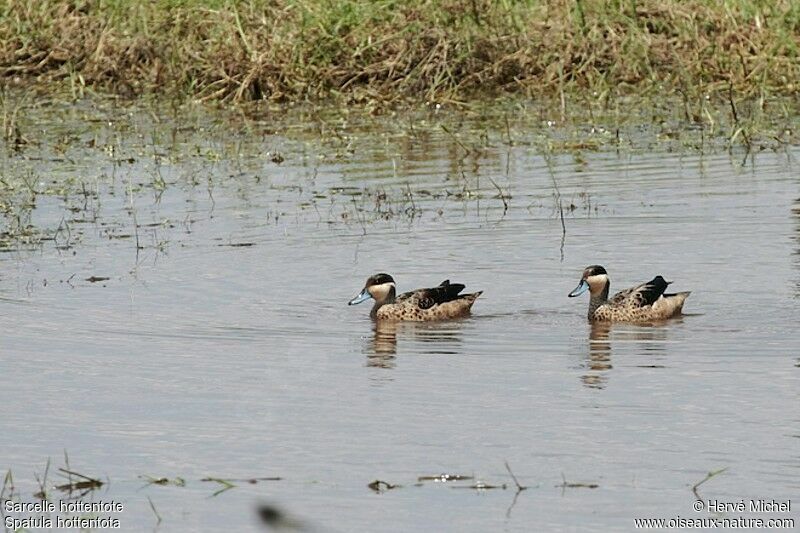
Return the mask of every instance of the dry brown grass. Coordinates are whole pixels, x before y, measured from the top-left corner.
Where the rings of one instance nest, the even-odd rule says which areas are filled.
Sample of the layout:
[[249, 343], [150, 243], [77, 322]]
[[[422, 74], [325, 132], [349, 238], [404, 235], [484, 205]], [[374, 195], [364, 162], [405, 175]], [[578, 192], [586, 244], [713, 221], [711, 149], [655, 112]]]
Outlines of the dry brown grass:
[[800, 4], [794, 1], [626, 0], [600, 2], [579, 0], [535, 1], [381, 0], [374, 2], [347, 0], [154, 1], [150, 2], [100, 1], [6, 0], [0, 10], [0, 76], [6, 86], [94, 88], [130, 96], [145, 93], [169, 93], [205, 100], [316, 100], [338, 95], [350, 100], [449, 102], [506, 93], [545, 98], [578, 92], [600, 98], [630, 94], [653, 95], [676, 92], [686, 95], [725, 95], [730, 86], [741, 96], [796, 95], [800, 76]]

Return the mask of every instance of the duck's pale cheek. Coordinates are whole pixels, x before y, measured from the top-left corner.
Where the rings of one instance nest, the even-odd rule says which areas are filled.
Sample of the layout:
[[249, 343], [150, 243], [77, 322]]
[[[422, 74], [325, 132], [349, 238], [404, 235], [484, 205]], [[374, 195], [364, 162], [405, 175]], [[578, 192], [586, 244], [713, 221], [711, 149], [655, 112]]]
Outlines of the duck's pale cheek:
[[377, 285], [370, 286], [368, 290], [375, 300], [380, 301], [385, 300], [393, 289], [395, 288], [395, 284], [390, 282]]
[[608, 282], [608, 275], [602, 274], [598, 275], [589, 276], [586, 280], [589, 285], [591, 293], [596, 293], [603, 290]]

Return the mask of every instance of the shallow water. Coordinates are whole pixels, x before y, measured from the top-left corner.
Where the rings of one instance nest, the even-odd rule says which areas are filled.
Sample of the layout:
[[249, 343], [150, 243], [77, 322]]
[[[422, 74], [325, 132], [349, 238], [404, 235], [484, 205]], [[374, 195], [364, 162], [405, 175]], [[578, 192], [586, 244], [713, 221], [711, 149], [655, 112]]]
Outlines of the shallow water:
[[[29, 221], [55, 240], [9, 245], [0, 256], [0, 373], [0, 451], [22, 501], [31, 501], [50, 457], [49, 486], [65, 482], [55, 472], [68, 452], [70, 469], [110, 481], [83, 499], [120, 501], [126, 510], [118, 516], [125, 530], [255, 530], [257, 505], [266, 502], [286, 512], [302, 526], [325, 531], [634, 530], [633, 519], [720, 516], [694, 512], [692, 487], [712, 471], [728, 468], [697, 488], [702, 500], [790, 499], [800, 494], [799, 426], [800, 212], [796, 145], [747, 157], [711, 146], [701, 152], [658, 137], [660, 132], [631, 125], [617, 148], [546, 153], [542, 143], [577, 135], [605, 140], [610, 133], [551, 129], [536, 119], [516, 119], [513, 146], [502, 127], [451, 114], [424, 113], [410, 118], [310, 119], [298, 126], [269, 114], [254, 120], [202, 111], [176, 117], [98, 103], [31, 110], [26, 127], [34, 142], [20, 151], [4, 150], [3, 176], [33, 175], [41, 186], [61, 180], [84, 183], [84, 194], [38, 195]], [[587, 298], [567, 299], [585, 265], [599, 263], [609, 270], [614, 291], [662, 274], [676, 290], [692, 290], [684, 317], [656, 326], [591, 327], [586, 320]], [[373, 325], [367, 305], [346, 306], [370, 273], [391, 272], [401, 291], [450, 279], [484, 292], [470, 318], [441, 324]], [[474, 476], [472, 480], [443, 483], [417, 478], [445, 473]], [[142, 476], [182, 478], [186, 486], [148, 485]], [[283, 478], [225, 487], [207, 479]], [[376, 479], [403, 486], [377, 495], [366, 486]], [[516, 494], [505, 460], [526, 490]], [[798, 519], [795, 513], [744, 515]], [[505, 488], [474, 490], [476, 482]]]

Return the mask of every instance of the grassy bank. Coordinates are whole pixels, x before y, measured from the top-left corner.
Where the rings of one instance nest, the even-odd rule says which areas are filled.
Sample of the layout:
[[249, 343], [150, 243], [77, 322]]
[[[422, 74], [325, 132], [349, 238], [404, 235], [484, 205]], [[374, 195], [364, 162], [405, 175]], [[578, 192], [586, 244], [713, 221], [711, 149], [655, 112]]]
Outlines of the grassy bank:
[[790, 0], [617, 0], [496, 1], [486, 0], [362, 0], [157, 0], [146, 2], [119, 0], [5, 0], [0, 6], [0, 78], [6, 87], [68, 88], [78, 95], [88, 88], [128, 95], [164, 93], [206, 100], [315, 100], [341, 95], [347, 100], [453, 102], [506, 93], [528, 96], [561, 98], [580, 93], [596, 99], [632, 94], [647, 96], [671, 92], [691, 98], [729, 94], [760, 99], [796, 94], [800, 77], [800, 3]]

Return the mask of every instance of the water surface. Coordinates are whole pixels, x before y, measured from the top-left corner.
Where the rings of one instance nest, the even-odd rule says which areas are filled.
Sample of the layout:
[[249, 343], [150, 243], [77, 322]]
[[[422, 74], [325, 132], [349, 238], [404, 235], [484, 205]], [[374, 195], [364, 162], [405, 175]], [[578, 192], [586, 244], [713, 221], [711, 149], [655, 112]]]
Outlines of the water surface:
[[[46, 240], [8, 243], [0, 257], [1, 468], [12, 470], [19, 499], [30, 501], [50, 457], [50, 486], [64, 482], [54, 473], [67, 451], [72, 469], [110, 482], [84, 499], [123, 501], [125, 530], [256, 530], [256, 504], [271, 503], [309, 527], [327, 531], [633, 530], [633, 517], [696, 517], [692, 487], [711, 471], [728, 468], [699, 488], [701, 499], [794, 499], [800, 492], [797, 323], [800, 318], [800, 212], [796, 145], [749, 156], [708, 145], [702, 152], [680, 142], [660, 141], [658, 129], [634, 125], [623, 129], [621, 145], [607, 145], [611, 130], [559, 129], [534, 115], [515, 117], [512, 144], [501, 122], [434, 111], [395, 117], [303, 118], [296, 123], [269, 113], [251, 119], [207, 111], [172, 114], [97, 102], [32, 109], [24, 126], [33, 142], [17, 152], [6, 145], [1, 168], [6, 179], [27, 175], [42, 189], [69, 181], [69, 193], [38, 194], [34, 206], [21, 214]], [[614, 291], [662, 274], [678, 290], [692, 290], [684, 317], [656, 326], [591, 327], [586, 320], [587, 300], [566, 298], [588, 264], [603, 264], [610, 274]], [[391, 272], [402, 291], [450, 279], [484, 292], [468, 319], [438, 324], [372, 324], [368, 305], [346, 306], [369, 274]], [[600, 149], [552, 150], [542, 148], [575, 136], [596, 140]], [[206, 479], [280, 477], [281, 481], [234, 482], [235, 487], [213, 496], [223, 486]], [[473, 480], [445, 483], [417, 479], [443, 473], [473, 476]], [[142, 476], [182, 478], [186, 486], [148, 485]], [[377, 495], [366, 486], [376, 479], [403, 486]], [[528, 490], [517, 495], [504, 461]], [[508, 487], [485, 490], [465, 488], [478, 483]], [[164, 520], [157, 525], [148, 497]], [[565, 482], [598, 487], [561, 487]]]

